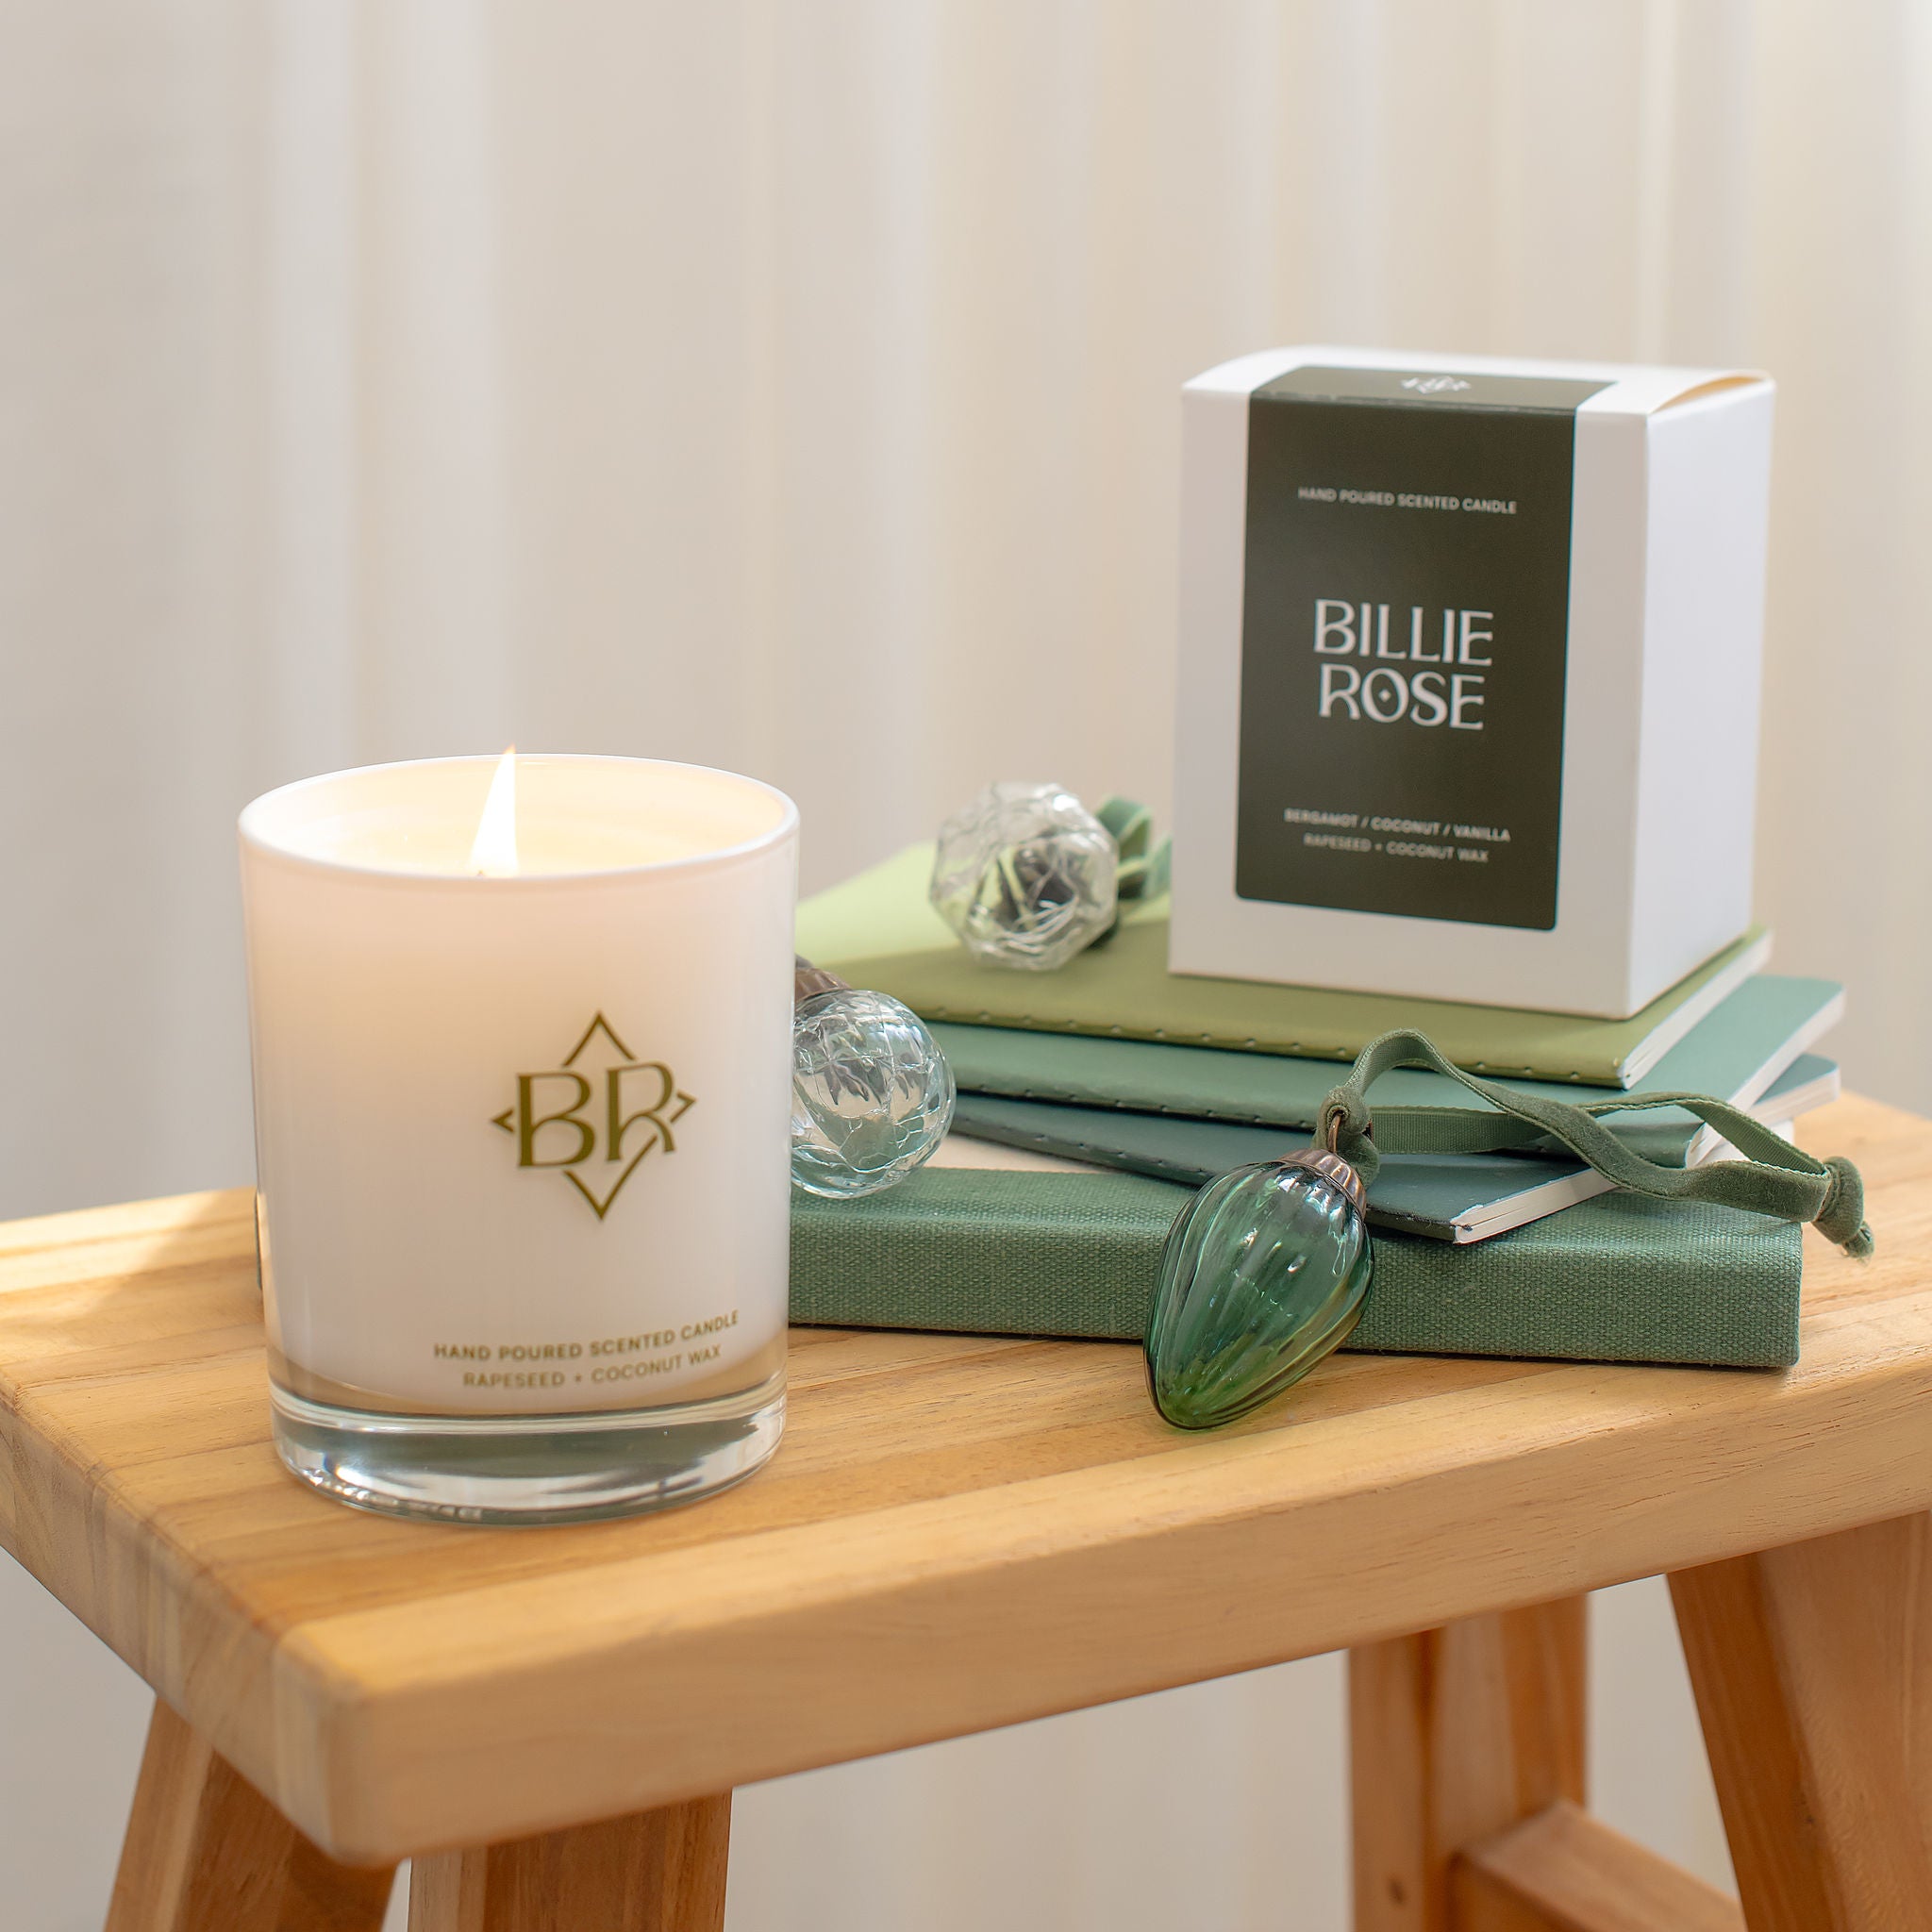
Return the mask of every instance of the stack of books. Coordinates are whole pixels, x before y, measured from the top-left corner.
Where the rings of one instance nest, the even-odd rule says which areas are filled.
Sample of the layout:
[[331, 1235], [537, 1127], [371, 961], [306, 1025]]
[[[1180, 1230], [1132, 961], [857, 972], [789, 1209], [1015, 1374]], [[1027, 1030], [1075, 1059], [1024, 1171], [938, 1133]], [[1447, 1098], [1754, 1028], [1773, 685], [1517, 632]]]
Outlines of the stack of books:
[[[1320, 1102], [1367, 1041], [1398, 1024], [1425, 1031], [1456, 1064], [1522, 1089], [1574, 1100], [1672, 1091], [1714, 1094], [1779, 1127], [1838, 1094], [1838, 1067], [1810, 1050], [1843, 1009], [1837, 984], [1768, 973], [1769, 936], [1754, 931], [1625, 1022], [1169, 974], [1164, 899], [1130, 908], [1113, 936], [1052, 974], [1006, 971], [974, 963], [925, 902], [932, 848], [919, 845], [800, 907], [798, 950], [852, 982], [895, 994], [933, 1024], [960, 1088], [954, 1135], [932, 1165], [889, 1192], [845, 1204], [797, 1200], [793, 1219], [793, 1315], [800, 1321], [1003, 1333], [1140, 1338], [1167, 1229], [1190, 1191], [1227, 1169], [1307, 1145]], [[1369, 1193], [1377, 1240], [1374, 1287], [1352, 1348], [1769, 1367], [1796, 1360], [1800, 1268], [1799, 1230], [1755, 1215], [1629, 1196], [1439, 1074], [1406, 1069], [1384, 1077], [1370, 1095], [1385, 1162]], [[1728, 1151], [1691, 1115], [1669, 1108], [1609, 1122], [1652, 1161], [1690, 1165]], [[1444, 1154], [1444, 1111], [1514, 1135], [1502, 1151]]]

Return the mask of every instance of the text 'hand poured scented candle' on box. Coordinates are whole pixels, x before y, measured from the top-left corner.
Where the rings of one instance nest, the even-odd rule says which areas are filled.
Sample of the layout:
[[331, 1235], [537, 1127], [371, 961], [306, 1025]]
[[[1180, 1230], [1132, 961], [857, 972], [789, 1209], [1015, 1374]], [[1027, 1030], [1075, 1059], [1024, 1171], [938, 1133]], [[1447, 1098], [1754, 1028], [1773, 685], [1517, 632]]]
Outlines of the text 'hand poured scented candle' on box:
[[1749, 924], [1773, 384], [1757, 375], [1298, 348], [1244, 357], [1186, 385], [1172, 963], [1174, 971], [1626, 1017], [1740, 935]]
[[790, 1075], [796, 810], [779, 791], [731, 774], [633, 758], [521, 757], [435, 760], [341, 773], [273, 791], [246, 808], [241, 829], [254, 1055], [260, 1250], [277, 1446], [294, 1472], [335, 1495], [372, 1507], [475, 1520], [607, 1514], [701, 1493], [751, 1470], [774, 1447], [782, 1422], [789, 1251]]

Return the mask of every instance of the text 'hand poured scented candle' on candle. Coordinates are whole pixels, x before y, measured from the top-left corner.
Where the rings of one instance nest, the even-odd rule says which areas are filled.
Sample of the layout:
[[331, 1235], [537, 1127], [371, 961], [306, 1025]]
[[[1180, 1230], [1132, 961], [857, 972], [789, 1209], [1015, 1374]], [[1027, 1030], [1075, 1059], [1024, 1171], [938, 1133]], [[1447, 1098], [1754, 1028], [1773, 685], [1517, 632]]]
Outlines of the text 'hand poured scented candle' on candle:
[[748, 1473], [774, 1449], [782, 1424], [789, 1243], [789, 1117], [796, 812], [788, 798], [757, 781], [703, 768], [633, 759], [510, 754], [359, 769], [287, 787], [252, 803], [241, 821], [256, 1091], [259, 1237], [277, 1445], [291, 1470], [323, 1490], [369, 1507], [473, 1521], [561, 1519], [620, 1512], [698, 1495]]

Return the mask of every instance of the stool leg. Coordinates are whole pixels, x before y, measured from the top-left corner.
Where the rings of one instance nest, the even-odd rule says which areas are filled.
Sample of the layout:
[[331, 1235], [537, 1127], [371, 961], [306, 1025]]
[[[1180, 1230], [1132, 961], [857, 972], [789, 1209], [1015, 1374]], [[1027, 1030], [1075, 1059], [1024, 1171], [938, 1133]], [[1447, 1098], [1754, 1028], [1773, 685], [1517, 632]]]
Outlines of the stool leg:
[[1676, 1574], [1670, 1583], [1748, 1925], [1756, 1932], [1892, 1932], [1932, 1926], [1932, 1517], [1918, 1515]]
[[577, 1927], [595, 1932], [718, 1932], [724, 1923], [731, 1797], [728, 1793], [509, 1842], [418, 1858], [411, 1865], [409, 1932], [547, 1932]]
[[1355, 1917], [1356, 1932], [1442, 1932], [1454, 1923], [1450, 1869], [1457, 1854], [1563, 1799], [1580, 1803], [1583, 1796], [1586, 1704], [1585, 1600], [1579, 1596], [1523, 1610], [1480, 1617], [1349, 1653]]
[[379, 1932], [393, 1879], [393, 1870], [360, 1870], [339, 1865], [309, 1841], [164, 1703], [157, 1702], [142, 1759], [134, 1804], [108, 1916], [106, 1932]]

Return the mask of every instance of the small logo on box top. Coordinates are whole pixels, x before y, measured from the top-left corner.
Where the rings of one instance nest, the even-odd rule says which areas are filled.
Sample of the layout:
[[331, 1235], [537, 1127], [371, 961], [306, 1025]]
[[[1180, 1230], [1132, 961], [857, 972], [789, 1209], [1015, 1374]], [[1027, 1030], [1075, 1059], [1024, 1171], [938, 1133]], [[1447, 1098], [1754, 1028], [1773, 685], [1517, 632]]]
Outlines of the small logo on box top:
[[[680, 1089], [666, 1063], [637, 1058], [599, 1011], [558, 1068], [516, 1075], [517, 1100], [491, 1122], [517, 1141], [519, 1168], [558, 1171], [602, 1221], [637, 1167], [656, 1148], [675, 1152], [674, 1126], [696, 1102]], [[602, 1175], [609, 1183], [600, 1197], [593, 1184]]]
[[1431, 394], [1466, 390], [1473, 386], [1467, 380], [1448, 375], [1417, 375], [1405, 378], [1399, 386], [1421, 394]]

